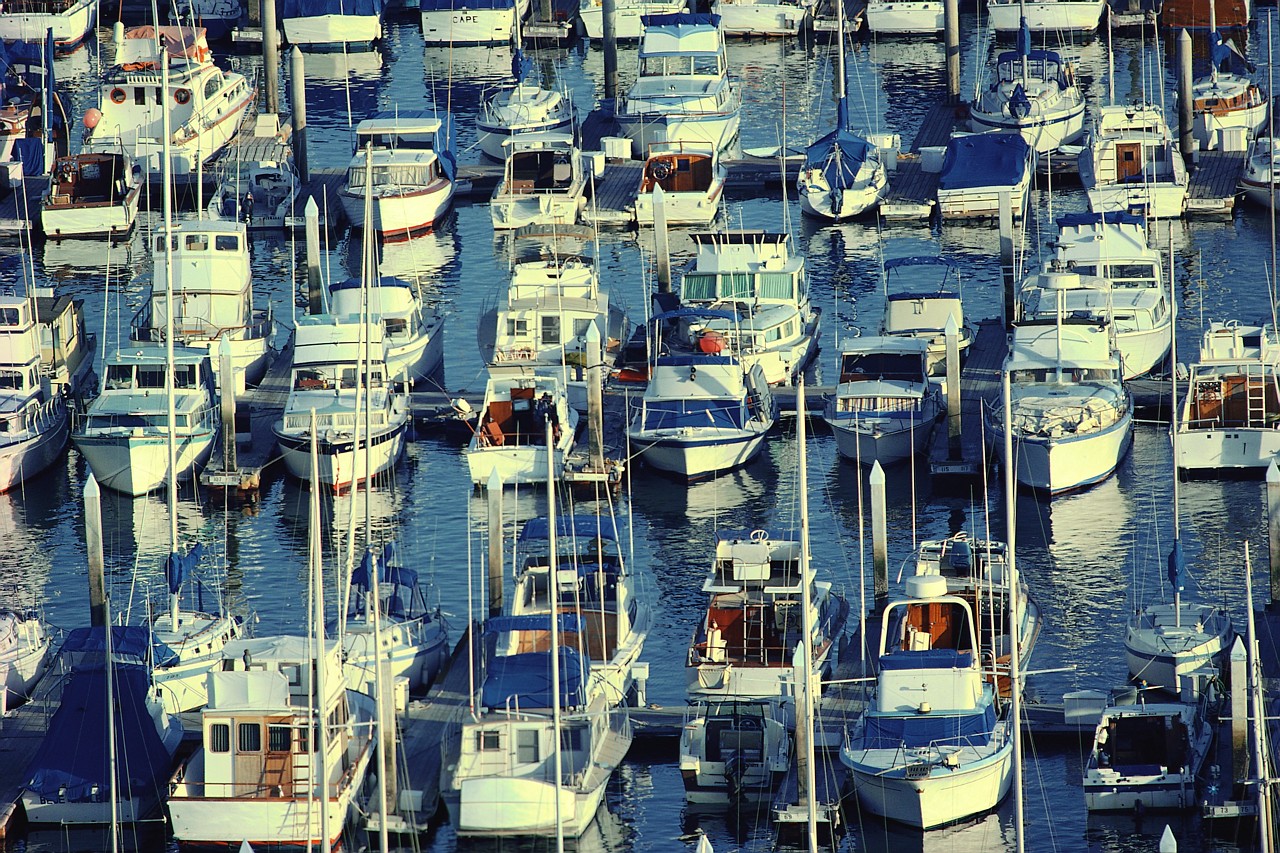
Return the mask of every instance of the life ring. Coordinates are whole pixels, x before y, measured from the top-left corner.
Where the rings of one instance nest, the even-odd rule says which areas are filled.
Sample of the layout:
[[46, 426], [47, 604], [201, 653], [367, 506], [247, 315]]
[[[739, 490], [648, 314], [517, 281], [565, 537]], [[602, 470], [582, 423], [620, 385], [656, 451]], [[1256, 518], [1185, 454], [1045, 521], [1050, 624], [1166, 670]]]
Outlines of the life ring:
[[191, 98], [191, 90], [184, 88], [180, 88], [174, 91], [175, 102], [181, 105], [187, 104]]
[[126, 98], [126, 92], [121, 88], [116, 87], [112, 90], [109, 96], [111, 101], [116, 104], [123, 104]]

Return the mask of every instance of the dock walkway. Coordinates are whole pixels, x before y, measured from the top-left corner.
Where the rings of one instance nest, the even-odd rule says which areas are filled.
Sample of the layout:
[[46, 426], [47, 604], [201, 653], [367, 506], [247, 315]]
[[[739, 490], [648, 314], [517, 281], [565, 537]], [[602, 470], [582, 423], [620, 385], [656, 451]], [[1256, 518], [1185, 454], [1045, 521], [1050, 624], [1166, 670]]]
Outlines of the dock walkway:
[[1238, 195], [1238, 186], [1247, 155], [1243, 152], [1203, 151], [1199, 153], [1198, 166], [1190, 173], [1186, 205], [1186, 215], [1231, 215]]
[[37, 685], [30, 700], [12, 712], [0, 719], [0, 843], [20, 831], [25, 823], [25, 814], [20, 805], [20, 796], [28, 775], [30, 762], [43, 741], [51, 720], [60, 705], [62, 693], [71, 673], [61, 668], [62, 658], [55, 658], [50, 668]]
[[881, 205], [882, 216], [890, 220], [928, 219], [934, 210], [940, 173], [924, 171], [921, 149], [946, 146], [956, 125], [958, 107], [941, 98], [927, 111], [908, 152], [899, 156], [896, 169], [891, 173], [889, 191]]
[[983, 410], [986, 403], [995, 401], [1001, 392], [1001, 371], [1007, 348], [1005, 331], [1000, 319], [981, 320], [961, 373], [961, 391], [960, 438], [958, 446], [952, 446], [949, 436], [949, 423], [944, 420], [935, 430], [930, 457], [931, 470], [935, 481], [972, 481], [981, 477], [982, 456]]
[[237, 401], [236, 426], [236, 458], [234, 467], [229, 466], [224, 456], [224, 445], [222, 441], [215, 442], [213, 455], [201, 474], [201, 484], [211, 488], [234, 488], [243, 495], [252, 494], [260, 488], [263, 472], [282, 457], [276, 450], [276, 442], [272, 426], [283, 414], [290, 390], [290, 375], [293, 357], [293, 339], [291, 335], [284, 347], [277, 353], [261, 383], [247, 392], [242, 400]]

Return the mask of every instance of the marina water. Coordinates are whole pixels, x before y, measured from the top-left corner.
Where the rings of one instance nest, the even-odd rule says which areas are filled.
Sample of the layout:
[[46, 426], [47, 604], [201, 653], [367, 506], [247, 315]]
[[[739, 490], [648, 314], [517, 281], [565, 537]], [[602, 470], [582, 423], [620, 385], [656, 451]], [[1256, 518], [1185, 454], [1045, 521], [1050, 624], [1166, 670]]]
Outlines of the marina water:
[[[1030, 669], [1071, 668], [1030, 678], [1032, 694], [1055, 703], [1068, 689], [1108, 689], [1124, 680], [1123, 625], [1132, 607], [1160, 593], [1171, 532], [1171, 458], [1165, 426], [1140, 425], [1132, 453], [1115, 477], [1094, 489], [1046, 502], [1018, 499], [1018, 564], [1047, 617]], [[785, 526], [797, 523], [794, 424], [774, 433], [756, 463], [716, 481], [684, 487], [638, 467], [617, 511], [631, 511], [636, 559], [657, 613], [643, 658], [651, 662], [648, 700], [667, 707], [684, 707], [684, 655], [705, 601], [701, 588], [718, 528]], [[761, 197], [729, 197], [729, 226], [789, 230], [808, 259], [814, 300], [824, 311], [822, 350], [813, 380], [832, 370], [841, 341], [878, 331], [884, 302], [879, 270], [883, 257], [941, 254], [959, 265], [966, 311], [971, 318], [1000, 316], [998, 233], [990, 226], [860, 223], [818, 226], [774, 188]], [[511, 67], [508, 48], [425, 49], [413, 19], [390, 21], [378, 52], [306, 56], [311, 168], [345, 167], [353, 123], [376, 110], [452, 109], [464, 162], [479, 162], [473, 121], [483, 88], [504, 83]], [[374, 540], [398, 539], [405, 562], [422, 573], [459, 634], [476, 588], [485, 501], [471, 490], [459, 440], [422, 431], [398, 468], [371, 496]], [[278, 472], [265, 480], [259, 504], [250, 510], [184, 488], [178, 519], [183, 536], [208, 542], [235, 608], [256, 614], [258, 635], [305, 630], [307, 492]], [[484, 202], [466, 200], [435, 234], [384, 249], [383, 273], [422, 279], [424, 293], [447, 313], [445, 388], [480, 404], [484, 364], [474, 338], [479, 316], [505, 294], [510, 245], [494, 235]], [[54, 468], [0, 499], [0, 584], [16, 583], [62, 629], [88, 623], [82, 499], [86, 466], [73, 450]], [[1270, 319], [1265, 273], [1271, 262], [1269, 221], [1262, 210], [1246, 206], [1230, 220], [1177, 222], [1153, 228], [1162, 249], [1172, 242], [1179, 304], [1179, 352], [1194, 354], [1207, 319]], [[771, 849], [767, 805], [749, 813], [687, 814], [673, 743], [638, 748], [610, 785], [607, 810], [583, 842], [610, 851], [692, 851], [687, 834], [701, 826], [719, 851]], [[1079, 780], [1088, 745], [1045, 739], [1027, 750], [1026, 784], [1028, 830], [1035, 850], [1154, 851], [1165, 822], [1171, 823], [1183, 851], [1234, 850], [1230, 840], [1207, 839], [1196, 817], [1086, 817]], [[834, 124], [827, 45], [755, 41], [728, 46], [744, 98], [742, 145], [803, 147]], [[1184, 542], [1201, 599], [1225, 603], [1243, 625], [1243, 540], [1266, 555], [1264, 492], [1257, 482], [1196, 482], [1182, 488]], [[125, 246], [70, 242], [35, 245], [34, 282], [85, 300], [90, 325], [114, 344], [146, 297], [150, 217]], [[850, 59], [849, 99], [856, 127], [897, 133], [908, 146], [926, 109], [945, 87], [942, 43], [924, 39], [858, 43]], [[870, 569], [868, 494], [855, 466], [838, 460], [830, 434], [818, 429], [809, 451], [814, 567], [861, 606], [861, 579]], [[1004, 538], [1000, 493], [934, 496], [924, 465], [889, 475], [890, 582], [910, 573], [913, 544], [963, 525]], [[104, 494], [104, 532], [113, 609], [138, 619], [147, 593], [160, 588], [168, 545], [163, 496], [133, 500]], [[849, 810], [846, 850], [997, 851], [1014, 847], [1009, 802], [996, 815], [924, 836]], [[642, 319], [648, 291], [652, 235], [606, 230], [599, 237], [600, 276], [614, 299]], [[300, 304], [301, 243], [273, 234], [253, 236], [253, 267], [258, 304], [270, 300], [283, 327]], [[1114, 63], [1117, 101], [1148, 95], [1173, 112], [1171, 67], [1149, 41], [1117, 37]], [[602, 52], [581, 46], [536, 54], [546, 74], [570, 88], [584, 114], [602, 88]], [[1081, 189], [1041, 187], [1034, 195], [1023, 247], [1032, 258], [1053, 234], [1051, 216], [1087, 209]], [[96, 96], [94, 45], [57, 60], [57, 78], [73, 92], [75, 122]], [[1081, 58], [1079, 77], [1092, 107], [1107, 100], [1105, 38], [1078, 45], [1049, 45]], [[344, 551], [350, 498], [325, 499], [327, 566], [337, 566]], [[459, 842], [446, 823], [422, 843], [425, 850], [542, 850], [547, 842]], [[964, 92], [972, 92], [975, 64], [992, 49], [978, 37], [979, 18], [968, 12], [962, 17]], [[328, 252], [327, 273], [336, 280], [358, 268], [358, 245], [343, 237]], [[508, 523], [544, 512], [540, 489], [507, 497]], [[0, 265], [5, 282], [29, 281], [23, 251], [5, 249]], [[1265, 19], [1246, 38], [1265, 84]], [[635, 46], [622, 46], [619, 60], [623, 90], [635, 72]], [[257, 73], [258, 57], [232, 57], [229, 64]], [[690, 255], [691, 242], [675, 233], [677, 264]], [[58, 849], [43, 839], [31, 849]]]

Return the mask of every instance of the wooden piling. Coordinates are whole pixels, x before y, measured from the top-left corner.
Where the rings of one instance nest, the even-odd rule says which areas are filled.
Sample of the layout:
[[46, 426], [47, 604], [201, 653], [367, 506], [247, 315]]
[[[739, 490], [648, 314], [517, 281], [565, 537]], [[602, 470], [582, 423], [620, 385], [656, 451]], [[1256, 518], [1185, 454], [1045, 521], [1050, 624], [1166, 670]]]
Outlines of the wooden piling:
[[325, 313], [325, 302], [320, 265], [319, 210], [314, 196], [309, 198], [304, 209], [308, 297], [308, 313], [312, 315]]
[[262, 0], [261, 5], [262, 27], [263, 38], [262, 45], [264, 68], [264, 82], [265, 112], [272, 114], [279, 114], [279, 34], [275, 0]]
[[664, 192], [660, 185], [655, 185], [652, 194], [652, 204], [654, 219], [655, 248], [657, 268], [657, 289], [659, 293], [670, 293], [672, 289], [672, 278], [669, 245], [669, 238], [665, 218], [665, 207]]
[[960, 29], [958, 0], [944, 0], [945, 49], [947, 68], [947, 75], [948, 97], [952, 104], [960, 103], [961, 97], [960, 40], [959, 35]]
[[618, 61], [616, 28], [617, 4], [616, 0], [602, 0], [604, 67], [604, 95], [607, 100], [614, 100], [617, 96], [618, 72]]
[[503, 483], [496, 466], [492, 471], [487, 484], [488, 514], [488, 555], [487, 566], [489, 615], [491, 618], [502, 615], [504, 599], [504, 563], [502, 526], [503, 520], [502, 510]]
[[90, 472], [83, 490], [85, 510], [85, 530], [88, 559], [91, 618], [91, 626], [104, 628], [107, 624], [107, 613], [105, 579], [105, 567], [103, 546], [101, 512], [101, 490], [94, 475]]
[[1178, 71], [1177, 75], [1178, 99], [1178, 117], [1180, 137], [1180, 150], [1184, 159], [1188, 166], [1192, 165], [1196, 149], [1193, 127], [1192, 64], [1192, 39], [1185, 28], [1179, 32], [1177, 48]]
[[1271, 604], [1280, 603], [1280, 469], [1274, 459], [1268, 465], [1266, 476], [1266, 487], [1269, 540], [1269, 556]]
[[225, 335], [220, 338], [218, 349], [221, 414], [222, 420], [223, 458], [224, 471], [238, 471], [237, 456], [236, 423], [236, 381], [230, 339]]
[[295, 45], [290, 53], [290, 91], [292, 122], [292, 143], [296, 170], [301, 182], [306, 184], [310, 179], [306, 133], [307, 128], [305, 86], [305, 64], [302, 51]]
[[887, 530], [886, 489], [886, 476], [878, 460], [873, 465], [869, 476], [871, 508], [873, 573], [874, 579], [874, 591], [877, 607], [881, 606], [888, 595]]

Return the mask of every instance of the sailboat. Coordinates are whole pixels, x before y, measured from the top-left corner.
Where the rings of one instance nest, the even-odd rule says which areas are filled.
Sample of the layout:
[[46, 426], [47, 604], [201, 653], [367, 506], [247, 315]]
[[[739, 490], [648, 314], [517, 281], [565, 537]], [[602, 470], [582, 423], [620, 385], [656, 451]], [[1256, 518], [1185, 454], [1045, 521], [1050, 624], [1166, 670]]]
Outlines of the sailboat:
[[479, 133], [478, 144], [485, 155], [501, 163], [509, 157], [509, 143], [527, 134], [550, 133], [576, 135], [576, 114], [569, 93], [527, 81], [533, 65], [521, 48], [519, 15], [514, 18], [514, 48], [512, 60], [512, 74], [514, 85], [503, 87], [484, 95], [476, 121]]
[[1251, 72], [1254, 67], [1230, 39], [1224, 41], [1217, 29], [1215, 1], [1210, 0], [1210, 62], [1208, 74], [1194, 79], [1192, 83], [1192, 117], [1195, 139], [1201, 149], [1225, 148], [1225, 134], [1233, 129], [1242, 129], [1250, 139], [1265, 130], [1268, 118], [1268, 99], [1262, 89], [1247, 76], [1234, 70], [1238, 65]]
[[[1206, 665], [1221, 665], [1236, 636], [1229, 614], [1225, 609], [1182, 599], [1185, 580], [1185, 559], [1180, 534], [1179, 480], [1177, 469], [1179, 442], [1177, 395], [1178, 384], [1176, 372], [1172, 379], [1171, 436], [1175, 466], [1173, 479], [1173, 544], [1168, 559], [1168, 578], [1174, 594], [1172, 604], [1163, 602], [1146, 604], [1131, 616], [1126, 627], [1125, 650], [1129, 671], [1134, 678], [1176, 693], [1181, 689], [1180, 678]], [[1174, 364], [1176, 364], [1176, 336], [1171, 334]]]
[[846, 92], [844, 2], [836, 2], [837, 16], [837, 43], [836, 84], [837, 122], [835, 130], [810, 145], [797, 180], [797, 185], [802, 212], [818, 218], [839, 221], [857, 216], [876, 207], [888, 190], [888, 182], [885, 168], [878, 151], [864, 136], [852, 130]]

